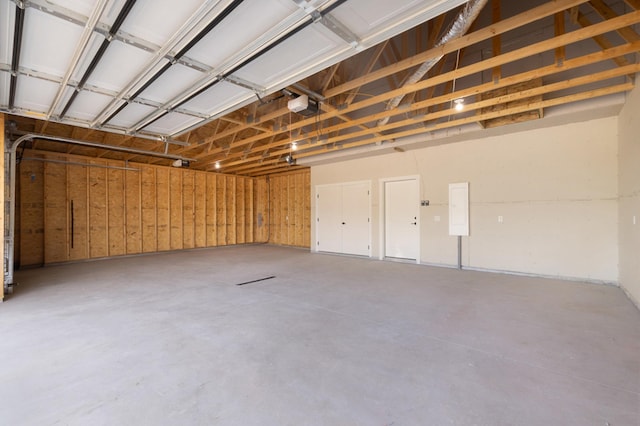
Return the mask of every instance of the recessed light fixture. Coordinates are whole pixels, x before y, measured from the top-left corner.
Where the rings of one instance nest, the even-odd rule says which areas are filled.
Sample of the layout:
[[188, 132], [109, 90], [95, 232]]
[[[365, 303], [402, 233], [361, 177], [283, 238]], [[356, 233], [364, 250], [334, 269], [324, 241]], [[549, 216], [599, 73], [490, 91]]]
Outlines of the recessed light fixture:
[[464, 98], [454, 99], [454, 107], [456, 110], [457, 111], [462, 111], [464, 108]]

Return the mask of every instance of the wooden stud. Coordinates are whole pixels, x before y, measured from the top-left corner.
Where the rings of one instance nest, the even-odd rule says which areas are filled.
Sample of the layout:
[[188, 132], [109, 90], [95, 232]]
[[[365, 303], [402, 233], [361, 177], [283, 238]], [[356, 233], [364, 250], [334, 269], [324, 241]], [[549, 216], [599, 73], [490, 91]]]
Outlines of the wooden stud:
[[[565, 21], [564, 12], [559, 12], [554, 15], [554, 24], [555, 36], [557, 36], [565, 34]], [[565, 46], [558, 46], [555, 51], [555, 60], [557, 65], [561, 66], [564, 62], [566, 55], [566, 50]]]
[[[492, 21], [494, 25], [501, 21], [500, 0], [492, 0]], [[492, 39], [493, 57], [501, 55], [501, 34], [496, 34]], [[495, 66], [492, 71], [492, 80], [496, 83], [500, 80], [501, 76], [501, 66]]]

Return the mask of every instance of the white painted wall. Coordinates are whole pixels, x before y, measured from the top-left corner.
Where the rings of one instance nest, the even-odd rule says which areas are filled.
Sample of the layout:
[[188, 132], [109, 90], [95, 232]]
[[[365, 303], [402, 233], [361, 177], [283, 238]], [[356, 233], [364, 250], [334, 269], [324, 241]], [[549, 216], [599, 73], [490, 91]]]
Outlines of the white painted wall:
[[[379, 253], [379, 179], [418, 174], [421, 178], [421, 198], [430, 200], [430, 206], [421, 208], [421, 260], [424, 264], [457, 265], [457, 239], [448, 235], [448, 183], [470, 181], [470, 201], [471, 235], [463, 238], [463, 266], [610, 282], [618, 281], [618, 215], [617, 142], [618, 118], [610, 117], [588, 121], [442, 145], [311, 167], [311, 185], [373, 179], [372, 256], [377, 257]], [[503, 223], [498, 223], [498, 216], [503, 216]]]
[[[636, 87], [627, 96], [626, 102], [619, 116], [619, 192], [620, 196], [619, 205], [619, 283], [639, 308], [640, 306], [640, 88]], [[636, 225], [633, 224], [633, 216], [636, 216]]]

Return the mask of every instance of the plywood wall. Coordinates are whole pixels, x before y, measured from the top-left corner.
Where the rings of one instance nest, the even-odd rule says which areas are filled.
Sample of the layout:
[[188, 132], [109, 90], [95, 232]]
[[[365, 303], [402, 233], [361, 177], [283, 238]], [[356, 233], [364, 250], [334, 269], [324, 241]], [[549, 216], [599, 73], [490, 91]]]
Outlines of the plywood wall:
[[[266, 212], [260, 211], [262, 220], [258, 225], [258, 204], [263, 207], [267, 205], [267, 182], [251, 178], [190, 170], [137, 164], [131, 167], [137, 170], [124, 170], [124, 162], [96, 159], [79, 159], [69, 155], [45, 154], [26, 150], [19, 168], [21, 198], [19, 207], [20, 227], [20, 266], [38, 265], [76, 260], [205, 247], [262, 242], [267, 239], [265, 218]], [[297, 192], [289, 190], [289, 178], [282, 177], [276, 180], [286, 182], [287, 194]], [[294, 245], [295, 239], [275, 242]], [[306, 179], [292, 177], [292, 185]], [[87, 166], [70, 163], [89, 162]], [[301, 235], [297, 241], [305, 241]]]
[[256, 204], [256, 214], [255, 233], [257, 241], [268, 241], [269, 243], [302, 247], [310, 247], [310, 228], [311, 224], [310, 203], [310, 174], [308, 169], [291, 173], [267, 177], [258, 178], [255, 185], [256, 193], [254, 197]]

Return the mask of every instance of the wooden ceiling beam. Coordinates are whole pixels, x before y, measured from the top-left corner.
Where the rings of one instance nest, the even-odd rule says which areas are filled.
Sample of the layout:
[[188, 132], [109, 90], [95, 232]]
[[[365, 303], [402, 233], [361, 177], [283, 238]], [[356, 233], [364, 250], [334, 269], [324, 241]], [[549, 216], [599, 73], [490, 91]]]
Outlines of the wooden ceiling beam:
[[[365, 75], [371, 72], [374, 66], [378, 63], [383, 52], [387, 46], [390, 40], [386, 40], [386, 41], [379, 44], [374, 50], [372, 54], [367, 62], [362, 68], [362, 70], [359, 75]], [[347, 97], [344, 103], [347, 105], [351, 104], [356, 96], [360, 93], [362, 86], [355, 88], [347, 94]]]
[[[640, 64], [634, 64], [623, 67], [613, 69], [568, 80], [564, 80], [554, 83], [501, 96], [472, 103], [465, 106], [465, 112], [479, 110], [497, 105], [560, 91], [577, 87], [622, 76], [633, 73], [640, 72]], [[357, 132], [330, 138], [324, 144], [340, 143], [350, 139], [365, 137], [371, 135], [365, 132]], [[390, 130], [410, 126], [422, 122], [413, 118], [387, 124], [379, 130]], [[446, 118], [456, 114], [455, 108], [450, 108], [434, 113], [425, 115], [423, 120], [435, 120], [441, 118]], [[442, 95], [437, 101], [446, 103], [447, 97]], [[392, 135], [386, 133], [385, 137], [390, 140]], [[508, 115], [511, 113], [503, 112], [499, 116]]]
[[[627, 92], [633, 89], [634, 85], [630, 82], [626, 82], [621, 84], [565, 96], [558, 98], [532, 103], [524, 106], [512, 108], [502, 111], [481, 114], [470, 117], [463, 118], [437, 124], [432, 127], [429, 127], [428, 131], [434, 131], [474, 123], [480, 120], [487, 120], [500, 117], [504, 115], [510, 115], [533, 110], [542, 109], [565, 104], [609, 95], [619, 93]], [[356, 147], [384, 141], [386, 139], [377, 137], [369, 140], [342, 144], [337, 147], [328, 148], [327, 152]], [[401, 138], [415, 135], [425, 133], [425, 128], [420, 128], [399, 132], [393, 136], [396, 138]], [[317, 155], [317, 153], [301, 153], [296, 156], [299, 158], [305, 158], [309, 156]]]
[[325, 76], [323, 81], [321, 83], [321, 93], [324, 93], [327, 89], [333, 80], [340, 65], [340, 63], [337, 63], [329, 68], [328, 71]]
[[[640, 48], [640, 42], [627, 44], [625, 49], [615, 48], [605, 52], [599, 52], [568, 60], [562, 66], [552, 65], [539, 69], [504, 78], [497, 85], [491, 82], [460, 91], [458, 96], [471, 97], [499, 88], [505, 87], [576, 68], [582, 67], [589, 64], [606, 60], [610, 57], [618, 55], [623, 52]], [[617, 68], [600, 73], [544, 86], [533, 91], [527, 91], [522, 95], [514, 94], [481, 102], [469, 104], [469, 108], [474, 109], [488, 107], [500, 103], [520, 99], [518, 96], [525, 98], [539, 94], [578, 86], [617, 76], [624, 75], [628, 72], [633, 71], [631, 67], [638, 67], [631, 65], [624, 69]], [[406, 114], [433, 105], [446, 104], [451, 97], [444, 95], [412, 105], [401, 113]], [[366, 133], [360, 132], [352, 134], [330, 138], [322, 144], [340, 142], [356, 136], [366, 136]], [[356, 122], [365, 122], [376, 121], [392, 114], [388, 110], [359, 120]], [[413, 118], [398, 124], [394, 123], [375, 130], [385, 130], [417, 123]], [[445, 117], [450, 113], [440, 112], [435, 114], [429, 114], [430, 119]], [[329, 131], [334, 131], [344, 128], [343, 124], [326, 129]], [[376, 136], [377, 140], [391, 139], [393, 135], [381, 135], [382, 139]], [[283, 144], [267, 145], [268, 149], [277, 148]], [[270, 155], [282, 155], [282, 152], [274, 151]], [[392, 115], [400, 114], [396, 109]], [[239, 164], [242, 162], [233, 162], [229, 165]], [[300, 151], [305, 150], [304, 146], [300, 146]], [[265, 160], [261, 155], [260, 159]]]
[[[603, 34], [596, 34], [591, 37], [602, 49], [608, 49], [614, 46]], [[582, 12], [578, 11], [577, 20], [578, 24], [583, 28], [588, 28], [594, 25]], [[629, 64], [628, 60], [623, 57], [617, 57], [612, 59], [618, 67], [624, 66]]]
[[267, 174], [272, 175], [276, 173], [282, 173], [305, 169], [307, 167], [295, 165], [290, 165], [283, 162], [283, 163], [271, 165], [267, 167], [257, 167], [243, 171], [242, 175], [247, 175], [253, 177], [258, 177]]
[[343, 92], [349, 91], [355, 88], [420, 64], [430, 59], [441, 56], [489, 39], [495, 36], [515, 29], [527, 24], [535, 22], [557, 13], [586, 2], [588, 0], [559, 0], [549, 2], [505, 20], [454, 40], [441, 47], [435, 48], [375, 71], [366, 76], [352, 80], [330, 89], [325, 93], [328, 98]]
[[[564, 12], [559, 12], [554, 15], [554, 33], [556, 37], [562, 35], [566, 33], [565, 26], [565, 16]], [[556, 64], [561, 65], [564, 61], [566, 57], [566, 46], [561, 46], [555, 49], [555, 60]]]
[[[521, 113], [551, 106], [555, 106], [580, 100], [589, 99], [589, 96], [596, 97], [614, 93], [619, 93], [622, 89], [629, 90], [633, 88], [633, 84], [629, 82], [615, 86], [613, 89], [609, 88], [597, 89], [593, 91], [583, 92], [559, 98], [555, 98], [540, 102], [532, 102], [526, 105], [517, 107], [511, 107], [505, 110], [479, 114], [461, 119], [454, 120], [437, 123], [431, 126], [415, 128], [410, 130], [403, 130], [391, 135], [381, 138], [377, 137], [349, 142], [343, 140], [339, 141], [333, 141], [319, 147], [312, 151], [302, 151], [296, 154], [297, 159], [320, 154], [333, 150], [382, 142], [387, 141], [394, 141], [399, 138], [422, 133], [426, 131], [433, 131], [471, 123], [481, 120], [494, 119], [508, 115]], [[518, 94], [506, 95], [502, 97], [504, 102], [525, 98], [536, 92], [533, 91], [526, 96]], [[441, 113], [435, 114], [442, 117], [453, 116], [456, 112], [454, 107]], [[489, 102], [484, 102], [473, 105], [473, 109], [479, 109], [491, 103]], [[281, 156], [283, 151], [275, 151], [273, 156]], [[633, 64], [627, 67], [639, 68]], [[403, 123], [404, 128], [407, 123]]]
[[[610, 7], [602, 0], [590, 0], [589, 3], [595, 10], [603, 19], [612, 19], [620, 16]], [[640, 36], [630, 27], [626, 27], [616, 30], [619, 34], [625, 41], [629, 42], [633, 42], [639, 40]]]
[[226, 121], [239, 126], [243, 126], [246, 128], [244, 129], [249, 128], [264, 132], [267, 132], [271, 130], [270, 128], [256, 125], [254, 124], [248, 124], [244, 121], [232, 118], [232, 117], [227, 116], [223, 116], [219, 119], [225, 121]]
[[[392, 97], [409, 93], [465, 76], [474, 74], [493, 67], [511, 62], [578, 41], [590, 38], [603, 33], [611, 31], [624, 26], [628, 26], [640, 21], [640, 11], [635, 11], [607, 21], [602, 22], [547, 40], [535, 43], [527, 47], [515, 50], [496, 57], [489, 58], [483, 61], [469, 65], [439, 76], [378, 95], [351, 105], [339, 112], [344, 114], [384, 102]], [[292, 125], [296, 129], [312, 123], [318, 118], [314, 118], [302, 120]], [[335, 112], [322, 114], [321, 120], [337, 115]], [[243, 144], [251, 143], [252, 137], [239, 142]], [[262, 135], [258, 138], [262, 138], [266, 135]]]
[[640, 10], [640, 0], [624, 0], [626, 3], [634, 9], [636, 10]]
[[[492, 21], [493, 25], [497, 24], [501, 19], [501, 7], [500, 0], [492, 0]], [[493, 56], [499, 56], [501, 53], [502, 42], [501, 39], [501, 34], [496, 34], [492, 39], [492, 44]], [[501, 66], [493, 67], [492, 74], [492, 81], [497, 82], [501, 77]]]

